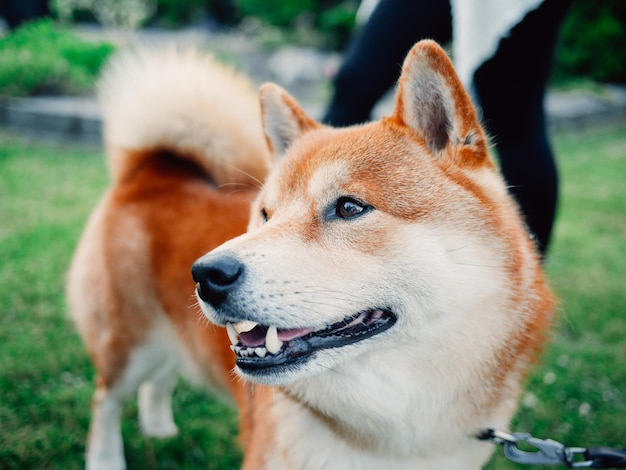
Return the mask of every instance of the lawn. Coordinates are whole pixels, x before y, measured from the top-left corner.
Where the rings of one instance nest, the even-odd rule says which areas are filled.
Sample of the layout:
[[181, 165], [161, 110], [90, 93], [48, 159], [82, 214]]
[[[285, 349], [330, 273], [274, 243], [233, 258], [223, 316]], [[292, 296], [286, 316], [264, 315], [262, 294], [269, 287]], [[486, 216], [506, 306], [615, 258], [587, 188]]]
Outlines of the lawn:
[[[63, 291], [65, 272], [86, 217], [107, 185], [108, 177], [101, 155], [97, 150], [29, 142], [0, 133], [0, 359], [0, 469], [74, 469], [82, 467], [94, 373], [65, 310]], [[572, 446], [626, 446], [626, 209], [626, 122], [606, 127], [558, 133], [555, 139], [562, 179], [561, 202], [556, 235], [547, 265], [549, 278], [561, 301], [553, 339], [530, 379], [512, 429], [558, 440]], [[123, 431], [129, 468], [146, 469], [222, 469], [237, 468], [241, 458], [236, 446], [236, 418], [233, 412], [197, 388], [181, 383], [174, 397], [175, 414], [181, 435], [165, 440], [143, 438], [136, 423], [136, 403], [129, 403], [125, 410]], [[491, 470], [523, 468], [506, 462], [499, 452], [490, 465]]]

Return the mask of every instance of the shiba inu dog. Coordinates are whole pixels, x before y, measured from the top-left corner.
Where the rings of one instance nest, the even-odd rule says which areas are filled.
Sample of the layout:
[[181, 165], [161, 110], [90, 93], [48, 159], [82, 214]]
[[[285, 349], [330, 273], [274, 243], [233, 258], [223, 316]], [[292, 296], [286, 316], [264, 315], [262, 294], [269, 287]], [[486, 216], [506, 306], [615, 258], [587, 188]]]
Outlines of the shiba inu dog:
[[264, 131], [275, 162], [254, 204], [248, 233], [231, 240], [199, 259], [192, 268], [200, 306], [208, 319], [227, 328], [236, 360], [236, 372], [257, 385], [252, 400], [254, 419], [244, 421], [248, 435], [245, 469], [416, 469], [481, 468], [492, 452], [489, 444], [476, 440], [476, 433], [487, 427], [506, 428], [516, 407], [522, 378], [543, 340], [552, 315], [553, 300], [544, 280], [539, 258], [502, 179], [488, 155], [487, 141], [472, 105], [444, 51], [432, 41], [422, 41], [410, 51], [403, 66], [393, 113], [379, 122], [341, 129], [328, 128], [313, 121], [287, 93], [271, 83], [261, 88]]
[[[107, 146], [114, 184], [91, 217], [74, 259], [68, 285], [69, 305], [98, 373], [87, 457], [89, 468], [124, 468], [124, 458], [119, 426], [121, 402], [139, 390], [140, 423], [147, 434], [165, 436], [175, 434], [170, 398], [176, 375], [183, 368], [232, 396], [240, 411], [243, 469], [477, 469], [490, 458], [492, 446], [475, 438], [486, 427], [506, 428], [516, 408], [522, 380], [544, 340], [555, 306], [532, 241], [497, 169], [489, 158], [487, 140], [471, 103], [443, 49], [430, 40], [416, 44], [404, 62], [393, 113], [377, 122], [336, 130], [317, 123], [280, 87], [270, 84], [262, 86], [260, 114], [246, 84], [196, 55], [131, 56], [117, 60], [105, 75], [102, 88]], [[193, 279], [201, 312], [214, 324], [205, 328], [193, 303]]]
[[94, 397], [87, 456], [88, 469], [125, 469], [120, 423], [121, 405], [139, 390], [139, 415], [141, 427], [147, 435], [165, 437], [178, 433], [171, 411], [171, 396], [178, 375], [182, 372], [238, 399], [244, 388], [229, 376], [234, 363], [227, 336], [202, 320], [193, 306], [193, 283], [189, 271], [194, 259], [246, 230], [250, 204], [267, 172], [269, 155], [262, 131], [257, 91], [247, 80], [198, 52], [169, 50], [123, 53], [112, 60], [101, 79], [99, 91], [103, 114], [105, 143], [113, 184], [91, 216], [75, 254], [69, 274], [67, 290], [68, 306], [97, 371], [97, 387]]

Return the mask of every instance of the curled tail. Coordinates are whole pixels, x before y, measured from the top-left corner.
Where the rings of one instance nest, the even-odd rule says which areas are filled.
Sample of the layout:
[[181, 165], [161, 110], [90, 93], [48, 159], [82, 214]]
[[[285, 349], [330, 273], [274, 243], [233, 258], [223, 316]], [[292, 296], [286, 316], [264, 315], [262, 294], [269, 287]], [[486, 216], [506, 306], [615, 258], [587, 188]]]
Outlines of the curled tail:
[[164, 50], [148, 49], [123, 52], [113, 57], [105, 69], [98, 88], [104, 123], [104, 139], [110, 170], [116, 182], [133, 172], [147, 154], [165, 151], [194, 163], [205, 170], [217, 185], [236, 183], [257, 184], [264, 180], [269, 164], [269, 156], [262, 130], [258, 95], [250, 81], [208, 56], [193, 50], [180, 50], [173, 47]]

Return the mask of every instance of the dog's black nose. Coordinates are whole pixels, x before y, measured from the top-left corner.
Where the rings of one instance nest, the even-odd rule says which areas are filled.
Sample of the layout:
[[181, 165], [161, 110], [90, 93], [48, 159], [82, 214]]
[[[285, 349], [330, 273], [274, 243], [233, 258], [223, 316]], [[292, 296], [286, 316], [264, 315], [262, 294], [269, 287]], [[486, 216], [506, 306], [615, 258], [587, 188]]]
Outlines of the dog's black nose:
[[194, 263], [192, 267], [192, 275], [193, 279], [197, 284], [197, 291], [200, 298], [214, 307], [217, 307], [225, 301], [229, 293], [240, 284], [243, 278], [244, 270], [244, 264], [234, 257], [230, 255], [224, 255], [208, 261], [199, 260]]

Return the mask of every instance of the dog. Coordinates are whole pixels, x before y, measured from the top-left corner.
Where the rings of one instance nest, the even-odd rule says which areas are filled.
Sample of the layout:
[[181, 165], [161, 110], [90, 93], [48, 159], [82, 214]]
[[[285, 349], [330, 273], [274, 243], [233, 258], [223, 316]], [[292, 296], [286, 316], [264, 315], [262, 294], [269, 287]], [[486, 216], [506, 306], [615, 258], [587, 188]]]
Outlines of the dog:
[[252, 398], [253, 419], [242, 420], [246, 432], [244, 469], [477, 469], [487, 463], [493, 446], [475, 438], [484, 428], [507, 428], [520, 394], [521, 382], [545, 339], [554, 309], [554, 299], [546, 283], [539, 257], [518, 210], [488, 152], [488, 142], [473, 106], [445, 52], [432, 40], [415, 44], [402, 66], [394, 110], [380, 121], [336, 130], [315, 122], [283, 89], [270, 83], [260, 88], [264, 130], [274, 161], [264, 185], [253, 204], [248, 232], [223, 244], [194, 263], [192, 271], [201, 310], [211, 322], [226, 328], [236, 360], [236, 373], [256, 386]]
[[[546, 338], [555, 305], [537, 253], [518, 210], [488, 152], [488, 142], [472, 104], [444, 51], [434, 41], [421, 41], [410, 51], [402, 68], [394, 111], [380, 121], [341, 129], [325, 127], [309, 117], [289, 94], [272, 83], [260, 88], [260, 109], [249, 113], [227, 102], [243, 91], [199, 73], [198, 56], [150, 59], [133, 57], [115, 62], [102, 82], [105, 134], [114, 184], [90, 219], [74, 259], [68, 283], [68, 303], [98, 373], [87, 455], [88, 468], [124, 468], [119, 424], [121, 403], [139, 389], [140, 422], [147, 435], [168, 436], [176, 432], [170, 405], [171, 388], [181, 367], [232, 397], [239, 410], [244, 469], [476, 469], [488, 462], [493, 446], [475, 438], [485, 428], [506, 428], [515, 411], [523, 379]], [[206, 327], [193, 303], [193, 281], [200, 312], [215, 325]], [[200, 97], [209, 92], [222, 107]], [[216, 145], [224, 139], [233, 145]]]
[[85, 466], [90, 469], [124, 469], [125, 463], [120, 425], [122, 403], [138, 392], [139, 419], [144, 434], [166, 438], [177, 433], [171, 410], [171, 394], [180, 373], [242, 403], [244, 387], [224, 372], [235, 367], [226, 333], [207, 324], [193, 307], [194, 284], [189, 273], [194, 259], [246, 230], [251, 202], [268, 171], [270, 157], [262, 130], [257, 88], [247, 79], [199, 52], [173, 49], [143, 50], [118, 54], [105, 69], [98, 88], [103, 117], [105, 147], [113, 183], [92, 214], [76, 249], [67, 280], [67, 304], [97, 372]]

